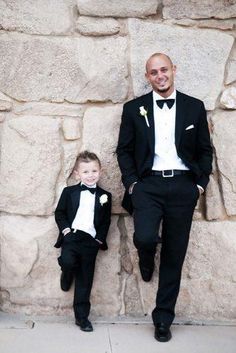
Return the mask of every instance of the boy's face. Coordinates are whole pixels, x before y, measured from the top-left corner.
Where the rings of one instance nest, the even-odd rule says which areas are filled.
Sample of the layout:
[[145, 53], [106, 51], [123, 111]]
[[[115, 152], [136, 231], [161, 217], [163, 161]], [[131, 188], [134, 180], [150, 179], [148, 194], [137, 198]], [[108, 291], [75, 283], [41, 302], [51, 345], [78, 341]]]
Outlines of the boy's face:
[[97, 183], [100, 177], [101, 171], [101, 169], [98, 162], [96, 161], [92, 161], [88, 162], [80, 162], [75, 172], [76, 176], [80, 179], [80, 181], [88, 186], [91, 186]]

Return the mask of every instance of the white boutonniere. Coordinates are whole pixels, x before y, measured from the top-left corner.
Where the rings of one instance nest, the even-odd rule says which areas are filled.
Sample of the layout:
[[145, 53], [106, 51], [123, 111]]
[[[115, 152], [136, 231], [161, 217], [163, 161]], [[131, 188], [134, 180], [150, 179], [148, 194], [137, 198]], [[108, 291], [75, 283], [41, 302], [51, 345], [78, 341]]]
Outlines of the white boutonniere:
[[100, 203], [102, 206], [106, 203], [108, 202], [108, 196], [106, 194], [102, 194], [104, 195], [101, 195], [99, 199]]
[[147, 116], [147, 110], [145, 110], [144, 106], [141, 106], [139, 107], [140, 111], [140, 115], [144, 117], [146, 122], [147, 126], [150, 127]]

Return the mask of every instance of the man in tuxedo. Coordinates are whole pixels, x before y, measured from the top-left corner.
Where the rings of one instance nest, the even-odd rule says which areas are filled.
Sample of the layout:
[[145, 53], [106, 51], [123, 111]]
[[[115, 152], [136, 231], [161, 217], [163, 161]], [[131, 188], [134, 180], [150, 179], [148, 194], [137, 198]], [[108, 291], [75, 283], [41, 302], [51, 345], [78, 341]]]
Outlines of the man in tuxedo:
[[161, 342], [168, 342], [171, 338], [170, 328], [175, 316], [175, 306], [179, 291], [182, 267], [187, 249], [193, 213], [199, 196], [204, 192], [208, 182], [212, 164], [212, 151], [205, 109], [202, 101], [175, 90], [174, 82], [176, 67], [167, 55], [160, 53], [155, 53], [146, 62], [146, 77], [154, 91], [126, 103], [123, 109], [117, 152], [118, 161], [122, 175], [122, 180], [126, 190], [122, 204], [129, 212], [133, 212], [135, 233], [134, 234], [134, 243], [139, 255], [139, 264], [141, 275], [144, 281], [150, 281], [154, 270], [154, 259], [158, 238], [159, 228], [162, 220], [162, 242], [159, 273], [159, 285], [156, 298], [156, 306], [152, 313], [153, 322], [155, 327], [155, 338]]

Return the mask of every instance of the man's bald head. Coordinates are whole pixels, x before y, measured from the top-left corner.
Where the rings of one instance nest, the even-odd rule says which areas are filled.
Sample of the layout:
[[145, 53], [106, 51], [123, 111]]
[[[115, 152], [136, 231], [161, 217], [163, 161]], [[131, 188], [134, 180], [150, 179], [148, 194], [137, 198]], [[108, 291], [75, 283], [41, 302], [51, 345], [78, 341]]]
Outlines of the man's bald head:
[[148, 67], [149, 63], [153, 58], [158, 57], [163, 57], [167, 60], [168, 60], [171, 66], [173, 67], [173, 63], [169, 56], [163, 53], [155, 53], [151, 55], [146, 62], [146, 72], [148, 71]]

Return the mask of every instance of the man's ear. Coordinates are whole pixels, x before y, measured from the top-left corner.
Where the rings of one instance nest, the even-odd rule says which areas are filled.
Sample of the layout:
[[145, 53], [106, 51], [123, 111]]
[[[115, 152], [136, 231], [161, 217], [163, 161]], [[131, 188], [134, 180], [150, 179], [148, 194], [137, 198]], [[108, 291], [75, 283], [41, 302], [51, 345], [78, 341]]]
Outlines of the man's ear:
[[177, 67], [176, 65], [173, 65], [173, 69], [172, 67], [174, 75], [176, 75]]

